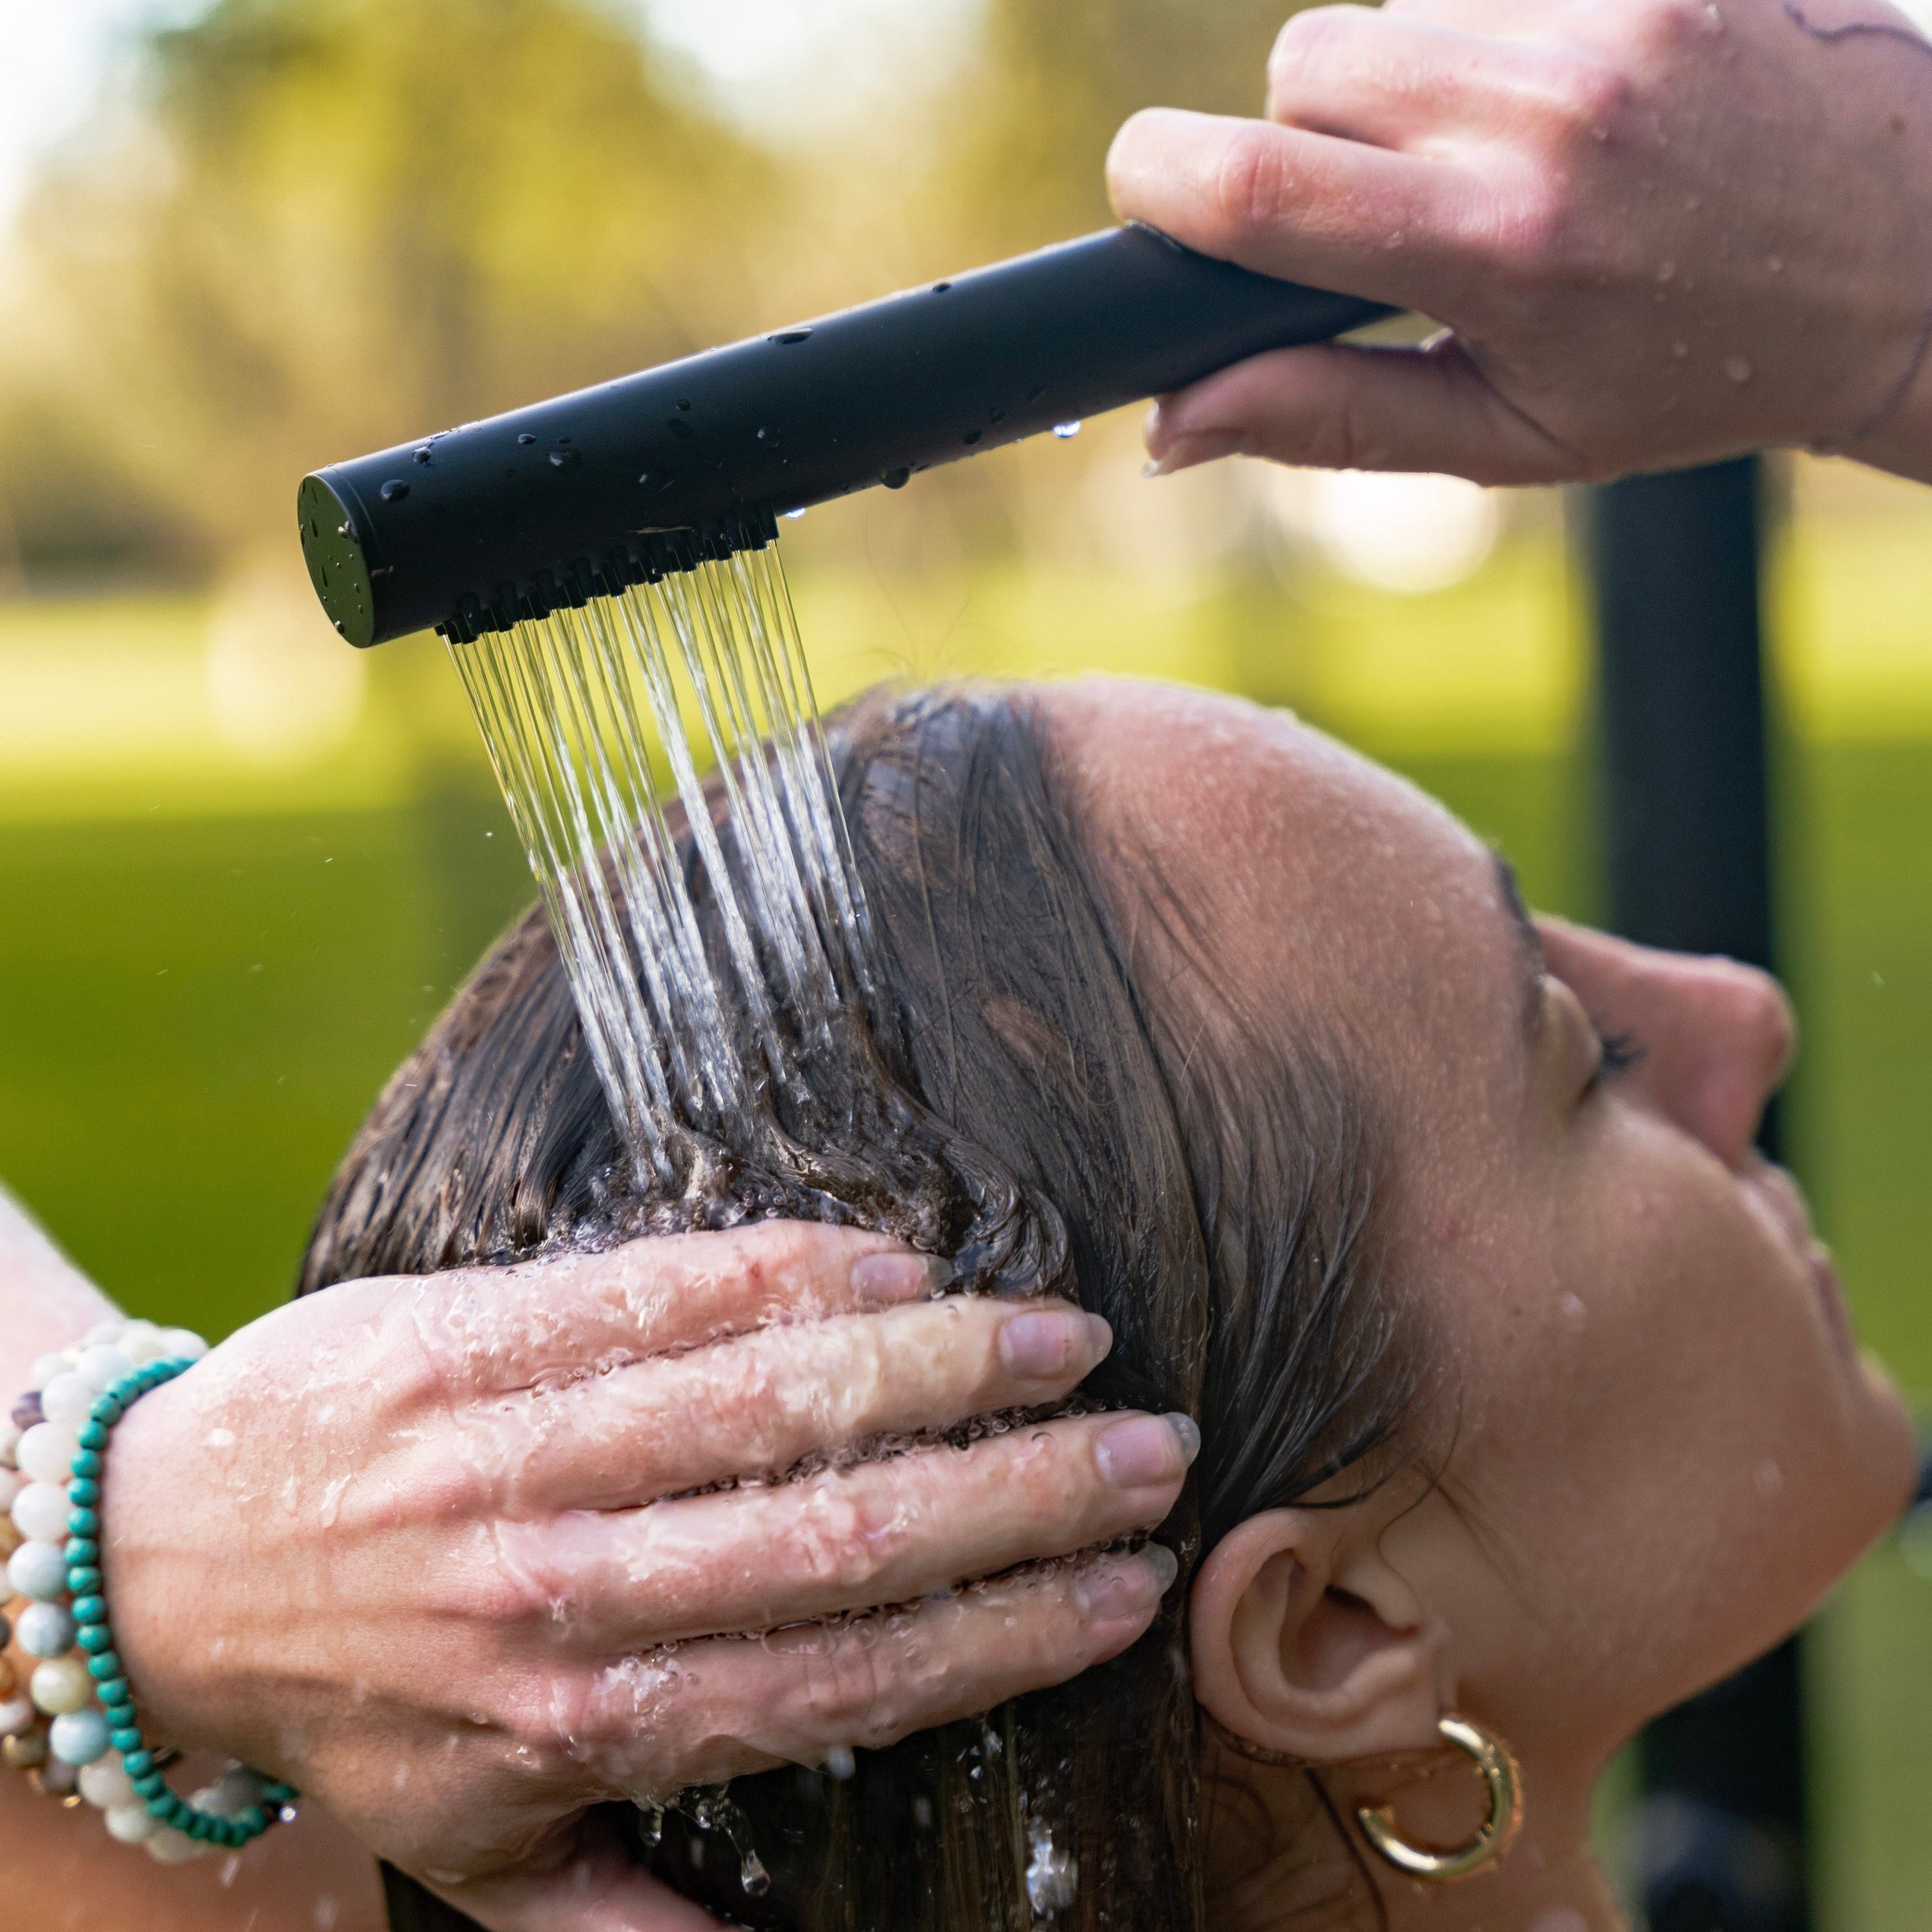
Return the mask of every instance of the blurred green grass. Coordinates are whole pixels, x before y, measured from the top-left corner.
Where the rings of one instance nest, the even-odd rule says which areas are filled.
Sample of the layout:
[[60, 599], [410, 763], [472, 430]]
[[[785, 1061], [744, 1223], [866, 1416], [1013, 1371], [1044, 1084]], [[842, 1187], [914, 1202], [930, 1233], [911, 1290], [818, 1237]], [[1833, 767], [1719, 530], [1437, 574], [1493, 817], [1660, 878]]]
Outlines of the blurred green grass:
[[[222, 1333], [283, 1299], [331, 1167], [378, 1089], [490, 938], [531, 896], [527, 875], [438, 648], [424, 640], [375, 654], [346, 736], [262, 749], [211, 722], [203, 642], [214, 620], [205, 600], [100, 599], [0, 605], [0, 1172], [86, 1268], [132, 1310]], [[796, 591], [823, 698], [830, 703], [876, 677], [1121, 669], [1216, 685], [1297, 706], [1412, 776], [1511, 855], [1535, 904], [1588, 919], [1598, 908], [1587, 665], [1561, 539], [1546, 530], [1510, 542], [1476, 578], [1432, 596], [1400, 599], [1323, 580], [1144, 582], [1106, 572], [986, 571], [913, 584], [804, 563]], [[1932, 1401], [1932, 1303], [1924, 1292], [1922, 1178], [1932, 1139], [1932, 632], [1916, 587], [1919, 551], [1862, 530], [1799, 526], [1778, 560], [1781, 931], [1806, 1037], [1790, 1113], [1792, 1152], [1844, 1264], [1864, 1333], [1923, 1405]], [[1814, 1649], [1827, 1920], [1833, 1932], [1904, 1932], [1922, 1923], [1932, 1868], [1916, 1803], [1932, 1707], [1932, 1596], [1888, 1550], [1868, 1561], [1823, 1621]]]

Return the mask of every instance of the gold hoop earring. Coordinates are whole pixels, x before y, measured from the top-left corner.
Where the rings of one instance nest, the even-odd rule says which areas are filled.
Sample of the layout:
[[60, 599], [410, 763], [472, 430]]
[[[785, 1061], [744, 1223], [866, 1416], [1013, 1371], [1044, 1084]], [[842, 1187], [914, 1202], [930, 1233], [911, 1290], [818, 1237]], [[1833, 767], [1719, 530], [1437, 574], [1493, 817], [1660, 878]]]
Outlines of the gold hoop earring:
[[1466, 1754], [1474, 1763], [1485, 1782], [1489, 1815], [1473, 1838], [1463, 1846], [1443, 1852], [1414, 1845], [1400, 1835], [1388, 1805], [1358, 1808], [1355, 1820], [1370, 1847], [1388, 1864], [1408, 1876], [1432, 1882], [1448, 1882], [1474, 1875], [1503, 1858], [1521, 1826], [1524, 1802], [1521, 1769], [1510, 1749], [1502, 1740], [1462, 1717], [1449, 1714], [1438, 1720], [1439, 1736]]

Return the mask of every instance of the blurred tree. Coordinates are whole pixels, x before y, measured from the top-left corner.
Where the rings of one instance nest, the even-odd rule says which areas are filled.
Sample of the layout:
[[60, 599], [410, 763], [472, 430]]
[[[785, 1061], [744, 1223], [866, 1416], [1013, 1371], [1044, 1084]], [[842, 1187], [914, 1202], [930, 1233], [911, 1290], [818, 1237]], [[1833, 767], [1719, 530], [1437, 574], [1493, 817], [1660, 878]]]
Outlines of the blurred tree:
[[990, 252], [1008, 252], [1093, 230], [1111, 220], [1102, 172], [1106, 151], [1118, 124], [1138, 108], [1157, 104], [1229, 114], [1259, 112], [1268, 53], [1284, 20], [1307, 0], [988, 0], [981, 77], [956, 93], [952, 132], [957, 159], [940, 174], [961, 221]]
[[[307, 469], [830, 306], [1094, 228], [1109, 219], [1100, 164], [1119, 121], [1148, 102], [1252, 112], [1270, 42], [1291, 0], [986, 0], [950, 73], [908, 68], [896, 93], [805, 141], [765, 130], [649, 38], [650, 8], [638, 0], [221, 0], [197, 23], [146, 40], [129, 90], [105, 103], [82, 148], [44, 181], [19, 238], [29, 296], [0, 327], [0, 573], [162, 561], [195, 568], [266, 542], [286, 547], [292, 484]], [[935, 474], [884, 515], [823, 519], [806, 540], [816, 556], [863, 553], [868, 568], [928, 574], [992, 555], [1082, 549], [1094, 510], [1072, 483], [1096, 463], [1128, 463], [1124, 443], [1092, 438]]]
[[[781, 218], [784, 178], [770, 158], [672, 94], [632, 21], [590, 0], [225, 0], [195, 26], [153, 37], [134, 98], [106, 112], [84, 156], [45, 182], [25, 226], [47, 349], [32, 370], [35, 392], [59, 394], [70, 448], [99, 447], [122, 477], [101, 498], [142, 503], [218, 551], [283, 531], [297, 477], [314, 466], [702, 346], [745, 326], [757, 251]], [[0, 505], [35, 496], [32, 438], [0, 436]]]

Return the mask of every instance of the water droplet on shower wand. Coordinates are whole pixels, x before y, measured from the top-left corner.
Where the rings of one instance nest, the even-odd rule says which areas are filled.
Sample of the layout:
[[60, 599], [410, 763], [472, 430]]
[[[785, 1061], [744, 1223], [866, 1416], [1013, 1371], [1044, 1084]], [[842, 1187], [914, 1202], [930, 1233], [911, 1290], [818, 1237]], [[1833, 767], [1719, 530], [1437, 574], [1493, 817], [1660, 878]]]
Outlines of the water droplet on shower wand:
[[1053, 425], [1052, 433], [1054, 437], [1063, 440], [1072, 439], [1079, 434], [1082, 426], [1079, 420], [1072, 420]]

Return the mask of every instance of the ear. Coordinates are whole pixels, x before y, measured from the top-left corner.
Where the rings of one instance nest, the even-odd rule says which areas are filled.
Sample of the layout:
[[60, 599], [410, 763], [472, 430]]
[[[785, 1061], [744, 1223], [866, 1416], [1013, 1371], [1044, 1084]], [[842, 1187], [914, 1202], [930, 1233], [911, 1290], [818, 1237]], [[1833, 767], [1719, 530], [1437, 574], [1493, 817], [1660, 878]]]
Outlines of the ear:
[[1282, 1509], [1248, 1518], [1219, 1543], [1202, 1564], [1191, 1592], [1190, 1634], [1196, 1700], [1228, 1731], [1264, 1748], [1316, 1762], [1331, 1762], [1432, 1746], [1443, 1704], [1435, 1679], [1438, 1635], [1430, 1629], [1422, 1602], [1343, 1511]]

